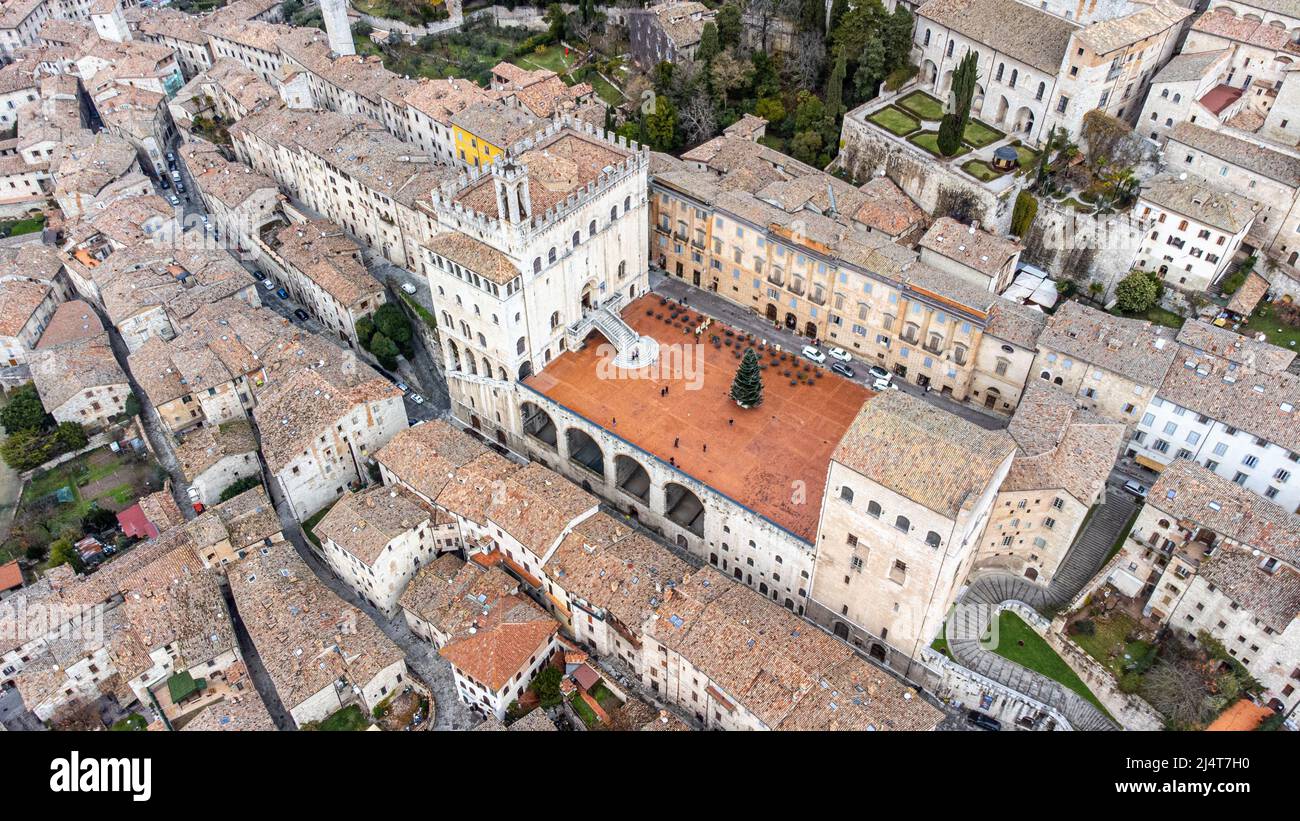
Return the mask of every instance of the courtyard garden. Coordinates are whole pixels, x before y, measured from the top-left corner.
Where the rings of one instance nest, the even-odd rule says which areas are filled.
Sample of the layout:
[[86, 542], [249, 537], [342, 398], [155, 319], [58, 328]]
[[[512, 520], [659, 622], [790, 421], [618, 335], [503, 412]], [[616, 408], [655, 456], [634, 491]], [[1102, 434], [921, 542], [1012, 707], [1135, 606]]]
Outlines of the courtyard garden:
[[1162, 715], [1169, 730], [1201, 730], [1236, 702], [1261, 690], [1261, 684], [1213, 637], [1203, 631], [1194, 637], [1176, 630], [1171, 632], [1144, 620], [1132, 599], [1113, 594], [1094, 599], [1068, 620], [1065, 635], [1114, 676], [1121, 692], [1138, 695]]
[[165, 475], [161, 467], [147, 455], [124, 451], [116, 453], [107, 447], [86, 453], [47, 471], [37, 470], [22, 491], [8, 539], [0, 549], [0, 560], [6, 561], [24, 555], [30, 560], [41, 561], [52, 542], [63, 539], [78, 541], [86, 531], [83, 521], [94, 511], [118, 512], [128, 507], [141, 497], [162, 489]]
[[[939, 149], [938, 121], [944, 117], [944, 104], [937, 98], [921, 90], [914, 90], [864, 118], [872, 124], [921, 148], [934, 157], [945, 160]], [[1005, 133], [975, 118], [970, 118], [962, 131], [961, 145], [952, 157], [959, 157], [993, 145], [1006, 137]], [[981, 182], [990, 182], [1013, 171], [997, 169], [986, 159], [973, 158], [960, 165], [963, 171]], [[1019, 158], [1021, 171], [1037, 162], [1037, 152], [1019, 145], [1017, 140], [1013, 144]]]
[[422, 728], [428, 725], [430, 714], [430, 701], [427, 696], [411, 687], [407, 687], [404, 691], [391, 693], [374, 708], [373, 713], [376, 722], [381, 729], [387, 731], [399, 731]]
[[303, 724], [300, 729], [307, 731], [342, 732], [355, 732], [368, 730], [370, 722], [358, 704], [351, 704], [339, 710], [320, 721]]
[[1294, 351], [1300, 351], [1300, 304], [1294, 303], [1275, 302], [1271, 303], [1261, 301], [1258, 306], [1239, 330], [1244, 334], [1251, 335], [1262, 332], [1269, 343]]

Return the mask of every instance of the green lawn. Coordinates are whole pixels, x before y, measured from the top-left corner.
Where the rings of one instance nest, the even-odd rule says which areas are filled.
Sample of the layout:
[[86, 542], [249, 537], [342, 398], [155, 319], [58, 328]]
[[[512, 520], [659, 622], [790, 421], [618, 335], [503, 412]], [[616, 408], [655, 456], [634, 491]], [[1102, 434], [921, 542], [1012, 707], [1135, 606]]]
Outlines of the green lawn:
[[1119, 679], [1126, 671], [1124, 667], [1144, 658], [1153, 650], [1153, 645], [1142, 641], [1129, 642], [1126, 637], [1138, 629], [1138, 623], [1130, 616], [1121, 612], [1113, 612], [1101, 618], [1092, 620], [1096, 631], [1092, 636], [1080, 633], [1069, 636], [1075, 643]]
[[603, 682], [599, 682], [590, 689], [590, 694], [604, 710], [608, 713], [620, 706], [622, 702], [605, 686]]
[[1022, 145], [1017, 146], [1013, 146], [1019, 156], [1019, 161], [1021, 169], [1031, 169], [1037, 165], [1039, 154], [1035, 151]]
[[951, 658], [951, 654], [949, 651], [944, 634], [941, 630], [939, 637], [938, 635], [931, 644], [931, 648], [950, 658]]
[[[922, 148], [936, 157], [943, 158], [938, 149], [937, 143], [938, 133], [933, 131], [924, 131], [908, 137], [908, 141]], [[952, 157], [959, 157], [969, 152], [970, 148], [962, 144]]]
[[1110, 312], [1114, 315], [1132, 318], [1145, 319], [1157, 325], [1161, 325], [1175, 329], [1181, 328], [1186, 318], [1158, 306], [1154, 306], [1142, 314], [1130, 314], [1122, 312], [1117, 308], [1113, 308]]
[[962, 169], [972, 176], [982, 181], [986, 182], [1001, 177], [1003, 172], [999, 172], [983, 160], [974, 159], [962, 165]]
[[334, 503], [331, 503], [310, 517], [302, 523], [302, 528], [305, 534], [317, 547], [321, 546], [320, 539], [314, 534], [314, 527], [328, 514], [329, 510], [333, 507]]
[[[37, 471], [22, 492], [15, 519], [20, 521], [32, 511], [40, 510], [40, 524], [52, 541], [66, 530], [80, 531], [80, 521], [98, 501], [100, 507], [117, 510], [127, 507], [140, 497], [159, 488], [158, 484], [146, 485], [152, 478], [156, 467], [147, 463], [132, 463], [124, 455], [113, 454], [104, 447], [68, 461], [45, 473]], [[56, 503], [47, 512], [40, 501], [64, 487], [70, 488], [73, 496], [72, 502]], [[102, 481], [112, 477], [120, 480], [105, 489]], [[86, 490], [93, 485], [97, 486], [92, 490]]]
[[131, 713], [126, 717], [116, 722], [110, 727], [110, 731], [144, 731], [148, 727], [144, 717], [137, 713]]
[[999, 655], [1026, 668], [1051, 678], [1086, 699], [1104, 713], [1108, 714], [1102, 704], [1078, 676], [1035, 631], [1018, 616], [1010, 611], [1003, 611], [999, 617], [998, 646], [991, 649]]
[[1262, 332], [1266, 335], [1266, 339], [1269, 343], [1294, 351], [1300, 351], [1300, 329], [1284, 324], [1276, 318], [1275, 305], [1261, 301], [1258, 308], [1254, 311], [1241, 330], [1251, 334]]
[[599, 718], [586, 702], [581, 697], [579, 692], [575, 691], [569, 698], [570, 705], [587, 726], [590, 729], [599, 729], [603, 726]]
[[345, 732], [364, 731], [371, 725], [358, 705], [354, 704], [341, 709], [320, 722], [315, 724], [313, 728], [319, 731]]
[[874, 113], [867, 118], [868, 121], [898, 136], [905, 136], [917, 130], [920, 126], [919, 120], [910, 114], [895, 106], [887, 106]]
[[598, 96], [607, 104], [616, 106], [622, 104], [625, 98], [621, 91], [608, 81], [598, 72], [594, 68], [579, 72], [583, 76], [581, 81], [590, 83]]
[[973, 118], [967, 121], [963, 134], [964, 141], [977, 148], [988, 146], [1002, 138], [1005, 134]]
[[0, 222], [0, 236], [15, 236], [39, 232], [44, 228], [46, 220], [44, 215], [13, 221]]
[[923, 120], [936, 121], [941, 119], [943, 115], [943, 103], [936, 98], [922, 91], [918, 90], [910, 93], [898, 101], [897, 105], [914, 114]]
[[564, 47], [560, 45], [549, 45], [542, 48], [540, 53], [535, 51], [524, 55], [512, 58], [510, 62], [527, 70], [549, 69], [559, 74], [564, 74], [580, 59], [581, 55], [571, 49], [567, 56]]

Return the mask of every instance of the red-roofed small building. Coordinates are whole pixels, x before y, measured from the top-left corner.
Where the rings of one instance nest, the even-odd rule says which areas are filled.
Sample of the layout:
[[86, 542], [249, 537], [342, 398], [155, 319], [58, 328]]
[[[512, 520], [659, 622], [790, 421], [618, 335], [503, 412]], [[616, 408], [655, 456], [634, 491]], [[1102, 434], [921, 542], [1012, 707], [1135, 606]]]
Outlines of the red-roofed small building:
[[158, 531], [145, 515], [138, 502], [117, 513], [117, 518], [122, 531], [126, 536], [147, 539], [152, 539], [158, 535]]
[[22, 572], [17, 560], [0, 565], [0, 598], [22, 587], [24, 582]]

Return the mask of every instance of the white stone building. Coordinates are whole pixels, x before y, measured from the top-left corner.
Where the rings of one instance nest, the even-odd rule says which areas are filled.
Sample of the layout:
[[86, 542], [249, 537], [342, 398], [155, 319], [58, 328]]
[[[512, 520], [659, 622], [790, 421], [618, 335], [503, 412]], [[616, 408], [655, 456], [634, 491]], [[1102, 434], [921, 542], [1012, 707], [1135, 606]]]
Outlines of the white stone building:
[[1213, 186], [1206, 180], [1190, 175], [1156, 177], [1144, 185], [1134, 206], [1134, 213], [1143, 231], [1143, 237], [1132, 267], [1137, 270], [1154, 271], [1167, 283], [1191, 291], [1205, 291], [1226, 273], [1250, 230], [1259, 206], [1253, 201]]
[[359, 492], [346, 494], [332, 506], [313, 530], [321, 542], [321, 551], [332, 571], [359, 595], [390, 618], [398, 608], [398, 599], [420, 567], [432, 561], [438, 555], [433, 525], [437, 515], [431, 507], [400, 485], [388, 486], [378, 485]]

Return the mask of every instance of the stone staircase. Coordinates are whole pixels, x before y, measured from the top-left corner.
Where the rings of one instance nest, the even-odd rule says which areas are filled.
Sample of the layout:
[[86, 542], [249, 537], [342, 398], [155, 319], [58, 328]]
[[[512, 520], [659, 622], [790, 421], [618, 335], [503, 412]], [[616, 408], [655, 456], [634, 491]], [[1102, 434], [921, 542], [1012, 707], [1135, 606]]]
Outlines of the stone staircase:
[[569, 348], [574, 351], [580, 348], [588, 334], [593, 330], [599, 331], [615, 348], [614, 365], [623, 368], [638, 368], [653, 364], [658, 358], [659, 344], [651, 337], [639, 335], [618, 313], [623, 300], [623, 294], [616, 294], [595, 309], [590, 311], [566, 328], [566, 336]]
[[991, 621], [1003, 603], [1019, 601], [1041, 612], [1069, 603], [1104, 564], [1107, 554], [1131, 517], [1137, 504], [1134, 498], [1121, 490], [1108, 487], [1104, 501], [1071, 547], [1051, 583], [1044, 587], [1023, 577], [1001, 572], [986, 573], [971, 580], [946, 625], [945, 636], [953, 658], [968, 669], [1048, 705], [1061, 712], [1076, 730], [1116, 730], [1115, 723], [1089, 702], [1054, 680], [1005, 659], [983, 645], [980, 641], [988, 634]]

